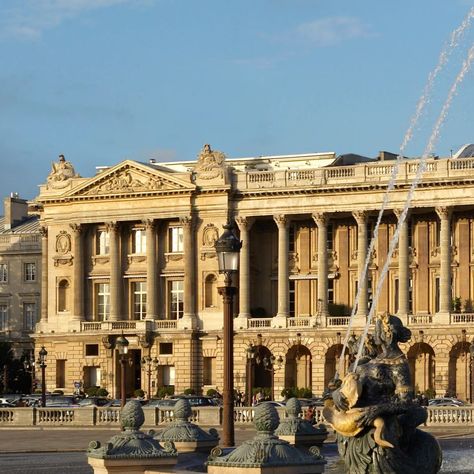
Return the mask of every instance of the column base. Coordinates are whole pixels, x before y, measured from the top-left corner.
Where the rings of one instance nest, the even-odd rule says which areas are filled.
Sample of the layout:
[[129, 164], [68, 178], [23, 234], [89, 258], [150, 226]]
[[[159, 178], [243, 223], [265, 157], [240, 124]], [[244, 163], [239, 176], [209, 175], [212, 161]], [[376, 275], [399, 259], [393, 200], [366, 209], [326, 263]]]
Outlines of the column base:
[[72, 317], [68, 322], [68, 331], [71, 332], [80, 332], [81, 330], [81, 319], [78, 317]]
[[185, 315], [177, 321], [177, 328], [180, 329], [184, 329], [193, 330], [198, 328], [198, 323], [197, 318], [193, 315]]
[[234, 319], [234, 328], [239, 329], [247, 329], [248, 325], [248, 320], [250, 317], [250, 315], [248, 314], [239, 314], [237, 318]]
[[436, 313], [434, 318], [436, 323], [436, 324], [445, 325], [449, 325], [450, 323], [450, 313], [448, 312], [443, 312], [439, 311], [441, 312]]
[[287, 319], [288, 315], [284, 314], [277, 314], [276, 316], [272, 318], [271, 325], [272, 328], [286, 328], [287, 326]]
[[[356, 314], [353, 319], [352, 326], [354, 328], [365, 328], [367, 321], [367, 315], [363, 314]], [[372, 319], [372, 325], [375, 321], [375, 318]]]

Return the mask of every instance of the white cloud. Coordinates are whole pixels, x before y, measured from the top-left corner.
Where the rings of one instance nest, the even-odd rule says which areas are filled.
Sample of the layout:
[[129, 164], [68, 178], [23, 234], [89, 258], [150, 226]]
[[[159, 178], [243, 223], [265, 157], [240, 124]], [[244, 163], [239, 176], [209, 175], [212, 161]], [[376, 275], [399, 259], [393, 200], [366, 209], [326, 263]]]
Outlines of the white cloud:
[[138, 5], [153, 3], [154, 0], [14, 0], [9, 2], [9, 6], [0, 6], [0, 35], [4, 37], [13, 37], [21, 39], [30, 40], [40, 37], [45, 30], [51, 29], [56, 27], [65, 21], [75, 18], [86, 12], [98, 9], [116, 6], [121, 4]]
[[296, 32], [299, 37], [317, 46], [329, 46], [337, 44], [347, 40], [373, 36], [369, 26], [365, 24], [359, 19], [355, 17], [348, 17], [340, 16], [338, 17], [330, 17], [307, 22], [300, 25], [296, 28]]

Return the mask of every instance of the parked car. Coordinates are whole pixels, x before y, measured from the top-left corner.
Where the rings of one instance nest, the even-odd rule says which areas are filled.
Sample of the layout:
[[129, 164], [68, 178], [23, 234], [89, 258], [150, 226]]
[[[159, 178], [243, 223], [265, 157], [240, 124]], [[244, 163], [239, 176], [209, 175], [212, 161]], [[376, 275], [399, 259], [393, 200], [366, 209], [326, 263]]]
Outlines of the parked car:
[[103, 397], [96, 397], [92, 396], [94, 397], [89, 397], [82, 399], [78, 401], [78, 406], [81, 407], [88, 407], [95, 406], [99, 407], [110, 406], [111, 404], [111, 400], [107, 398]]
[[146, 408], [153, 408], [157, 407], [162, 408], [166, 408], [173, 407], [177, 401], [177, 399], [151, 399], [150, 401], [149, 399], [145, 405]]
[[16, 407], [16, 405], [12, 403], [3, 401], [0, 401], [0, 408], [11, 408]]
[[428, 403], [428, 405], [433, 407], [444, 406], [463, 406], [467, 405], [467, 403], [463, 401], [453, 397], [441, 397], [439, 398], [430, 399]]
[[52, 396], [48, 396], [46, 399], [46, 406], [54, 408], [61, 408], [66, 407], [64, 408], [78, 407], [79, 400], [76, 396], [60, 395], [56, 395]]
[[285, 407], [286, 406], [286, 402], [282, 401], [283, 402], [273, 401], [275, 400], [272, 400], [268, 401], [262, 401], [258, 402], [255, 406], [261, 405], [261, 404], [265, 403], [269, 403], [273, 406], [277, 408], [281, 407]]
[[218, 404], [214, 398], [208, 396], [186, 395], [179, 395], [172, 397], [172, 400], [187, 399], [189, 403], [192, 407], [213, 406], [218, 406]]

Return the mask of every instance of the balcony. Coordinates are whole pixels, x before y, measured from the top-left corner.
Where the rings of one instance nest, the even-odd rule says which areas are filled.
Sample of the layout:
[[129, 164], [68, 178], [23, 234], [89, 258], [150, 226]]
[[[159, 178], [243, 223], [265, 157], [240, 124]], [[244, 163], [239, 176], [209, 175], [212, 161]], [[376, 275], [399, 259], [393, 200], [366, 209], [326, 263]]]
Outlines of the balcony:
[[81, 322], [81, 332], [95, 332], [120, 333], [124, 331], [144, 332], [148, 331], [173, 330], [177, 329], [177, 320], [122, 320], [118, 321], [87, 321]]

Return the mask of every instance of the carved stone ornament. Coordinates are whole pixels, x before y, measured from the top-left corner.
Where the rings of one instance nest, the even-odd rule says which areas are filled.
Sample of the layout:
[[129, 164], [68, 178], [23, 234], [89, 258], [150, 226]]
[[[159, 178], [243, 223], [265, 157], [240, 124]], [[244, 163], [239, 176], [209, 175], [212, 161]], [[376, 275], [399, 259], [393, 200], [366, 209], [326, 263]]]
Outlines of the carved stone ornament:
[[178, 451], [201, 450], [204, 448], [208, 451], [218, 444], [219, 438], [217, 430], [212, 427], [208, 433], [195, 424], [188, 421], [188, 418], [192, 416], [192, 410], [188, 400], [184, 399], [179, 399], [173, 407], [174, 417], [174, 421], [166, 428], [155, 437], [161, 442], [174, 442]]
[[212, 150], [210, 144], [205, 144], [199, 155], [197, 163], [193, 170], [199, 179], [206, 180], [210, 180], [216, 178], [222, 178], [224, 175], [224, 169], [225, 155], [221, 152]]
[[56, 250], [57, 254], [61, 255], [65, 255], [71, 251], [71, 236], [65, 231], [60, 231], [56, 238]]
[[177, 454], [174, 444], [171, 442], [165, 442], [162, 447], [151, 435], [138, 431], [145, 419], [143, 409], [138, 401], [132, 400], [127, 403], [121, 411], [121, 424], [123, 431], [119, 434], [111, 438], [103, 447], [99, 441], [93, 441], [89, 443], [87, 454], [90, 458], [122, 460], [129, 459], [142, 459], [147, 461], [156, 458], [171, 458], [176, 460]]
[[165, 187], [165, 182], [161, 177], [149, 175], [150, 176], [128, 169], [121, 169], [111, 176], [108, 176], [106, 180], [89, 189], [85, 194], [90, 195], [111, 194], [137, 192], [160, 190]]
[[[288, 466], [294, 467], [294, 472], [304, 473], [313, 472], [311, 473], [323, 472], [325, 461], [319, 454], [319, 449], [306, 451], [300, 450], [292, 446], [286, 441], [280, 439], [273, 434], [279, 423], [279, 417], [275, 407], [266, 401], [255, 408], [254, 423], [258, 433], [253, 439], [246, 441], [228, 454], [222, 456], [222, 450], [217, 448], [212, 451], [207, 463], [209, 474], [225, 472], [225, 468], [274, 468]], [[319, 463], [320, 469], [316, 469]], [[311, 470], [306, 469], [310, 466]]]
[[66, 187], [69, 183], [70, 179], [76, 177], [81, 177], [75, 172], [74, 168], [70, 162], [65, 160], [64, 155], [59, 155], [59, 159], [57, 163], [52, 162], [52, 168], [47, 178], [47, 188], [57, 189], [61, 189]]
[[202, 243], [204, 247], [213, 247], [219, 236], [217, 227], [213, 224], [207, 224], [204, 229], [203, 232], [202, 239]]

